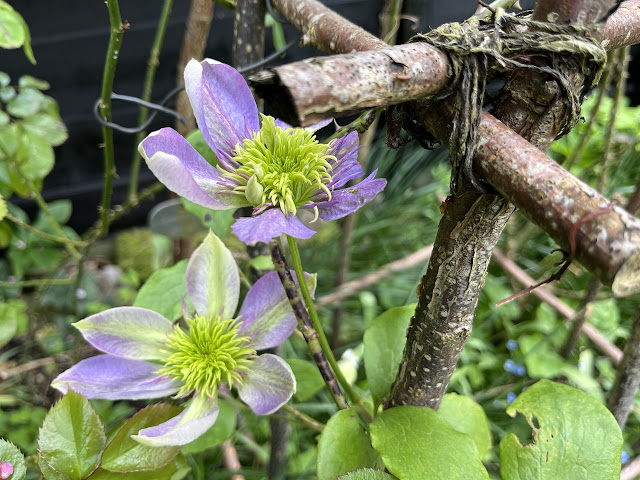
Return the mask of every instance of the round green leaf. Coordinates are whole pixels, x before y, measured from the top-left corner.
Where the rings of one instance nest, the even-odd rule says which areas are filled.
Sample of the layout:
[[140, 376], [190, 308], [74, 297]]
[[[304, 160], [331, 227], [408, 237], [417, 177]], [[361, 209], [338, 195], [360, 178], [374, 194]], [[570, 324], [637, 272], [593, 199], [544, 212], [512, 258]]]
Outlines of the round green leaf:
[[28, 180], [36, 180], [44, 178], [51, 170], [54, 164], [54, 153], [52, 147], [43, 137], [26, 132], [22, 135], [22, 139], [17, 154], [17, 159], [19, 163], [19, 170]]
[[29, 75], [22, 75], [19, 80], [19, 85], [21, 89], [26, 88], [33, 88], [39, 90], [47, 90], [50, 88], [50, 84], [47, 81], [36, 78]]
[[303, 402], [307, 400], [324, 387], [325, 383], [316, 365], [302, 359], [290, 358], [292, 359], [285, 359], [290, 366], [296, 378], [296, 391], [294, 395], [299, 401]]
[[348, 473], [348, 474], [338, 477], [338, 480], [392, 480], [396, 478], [386, 473], [379, 470], [365, 469], [360, 469], [356, 471]]
[[480, 458], [484, 457], [491, 447], [491, 435], [486, 415], [482, 407], [470, 398], [454, 393], [450, 393], [445, 395], [437, 412], [455, 429], [460, 432], [470, 435], [476, 445]]
[[236, 415], [235, 411], [231, 405], [224, 401], [219, 401], [220, 412], [214, 425], [209, 430], [199, 437], [182, 448], [182, 453], [187, 454], [197, 453], [218, 445], [231, 437], [236, 428]]
[[25, 32], [22, 18], [19, 13], [14, 10], [7, 4], [3, 2], [0, 9], [0, 48], [12, 49], [21, 47], [25, 40]]
[[36, 113], [25, 118], [20, 121], [21, 126], [27, 131], [35, 135], [42, 137], [48, 143], [53, 146], [59, 146], [67, 140], [68, 134], [64, 123], [59, 119], [45, 113]]
[[385, 410], [378, 415], [370, 427], [372, 444], [375, 449], [382, 457], [388, 470], [401, 480], [419, 480], [423, 479], [436, 480], [488, 480], [489, 476], [481, 462], [473, 439], [468, 435], [457, 431], [435, 411], [427, 407], [409, 406], [400, 406]]
[[0, 101], [7, 103], [17, 95], [16, 91], [12, 86], [8, 85], [1, 88], [0, 89]]
[[1, 110], [0, 111], [0, 126], [3, 126], [9, 124], [10, 120], [10, 118], [8, 114]]
[[370, 436], [365, 425], [353, 409], [339, 411], [331, 417], [321, 435], [318, 446], [317, 470], [318, 480], [333, 480], [338, 476], [364, 467], [383, 468], [383, 462], [371, 445]]
[[19, 94], [11, 100], [9, 102], [6, 109], [9, 114], [15, 117], [23, 118], [34, 114], [38, 112], [44, 99], [44, 95], [38, 90], [30, 88], [22, 89]]
[[164, 268], [153, 273], [148, 279], [139, 291], [133, 304], [133, 306], [144, 308], [154, 311], [173, 321], [179, 318], [182, 314], [182, 298], [186, 296], [185, 276], [188, 260], [184, 259], [171, 267]]
[[9, 480], [22, 480], [26, 474], [26, 466], [24, 457], [18, 448], [10, 442], [0, 438], [0, 461], [10, 463], [13, 468], [13, 472], [10, 476], [6, 477]]
[[39, 432], [38, 443], [38, 454], [47, 462], [49, 466], [73, 480], [82, 480], [97, 468], [106, 442], [104, 428], [98, 416], [85, 398], [70, 390], [61, 400], [50, 409]]
[[621, 464], [622, 434], [615, 419], [605, 406], [588, 394], [569, 386], [545, 380], [541, 380], [518, 396], [506, 411], [513, 417], [518, 412], [523, 415], [533, 430], [532, 444], [522, 445], [514, 433], [504, 436], [500, 443], [501, 476], [510, 480], [522, 480], [534, 478], [540, 480], [591, 480], [616, 480], [620, 478]]
[[0, 71], [0, 87], [5, 87], [9, 85], [10, 83], [10, 77], [7, 73]]
[[101, 468], [114, 472], [125, 472], [155, 470], [168, 464], [178, 453], [181, 447], [149, 447], [134, 440], [130, 437], [137, 434], [141, 429], [158, 425], [178, 415], [183, 409], [175, 405], [162, 403], [148, 406], [126, 421], [111, 440], [107, 446], [102, 456]]
[[364, 334], [364, 363], [368, 384], [375, 402], [378, 406], [388, 394], [397, 374], [406, 340], [406, 331], [415, 308], [415, 304], [390, 309], [375, 318]]

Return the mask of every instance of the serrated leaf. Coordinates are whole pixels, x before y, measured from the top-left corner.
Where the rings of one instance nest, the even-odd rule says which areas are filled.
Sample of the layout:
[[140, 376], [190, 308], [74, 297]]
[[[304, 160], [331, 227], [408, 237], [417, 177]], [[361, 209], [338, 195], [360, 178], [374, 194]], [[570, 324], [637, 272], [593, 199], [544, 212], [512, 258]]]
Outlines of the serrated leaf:
[[382, 460], [371, 445], [370, 435], [365, 425], [353, 409], [339, 410], [327, 423], [321, 435], [318, 445], [317, 472], [318, 480], [333, 480], [338, 476], [355, 470], [362, 467], [383, 468]]
[[388, 470], [401, 480], [416, 480], [420, 479], [439, 480], [488, 480], [489, 476], [481, 462], [474, 442], [470, 436], [459, 432], [452, 427], [435, 411], [427, 407], [407, 406], [400, 406], [385, 410], [379, 414], [370, 426], [372, 445], [382, 457]]
[[175, 405], [162, 403], [148, 406], [126, 421], [119, 429], [115, 436], [111, 439], [102, 456], [101, 468], [114, 472], [126, 472], [155, 470], [166, 465], [173, 460], [179, 451], [181, 447], [150, 447], [133, 440], [130, 435], [136, 435], [141, 429], [158, 425], [178, 415], [183, 409]]
[[54, 155], [53, 148], [44, 138], [24, 131], [17, 153], [17, 159], [19, 166], [20, 173], [30, 180], [36, 180], [44, 178], [51, 170], [54, 164]]
[[491, 447], [491, 435], [486, 415], [481, 406], [472, 399], [455, 393], [449, 393], [444, 396], [439, 408], [438, 413], [454, 428], [460, 432], [470, 435], [476, 445], [480, 458], [484, 457]]
[[48, 143], [53, 146], [59, 146], [67, 140], [68, 134], [64, 123], [58, 118], [56, 118], [46, 113], [37, 113], [24, 118], [19, 123], [24, 129], [34, 135], [37, 135], [43, 138]]
[[285, 359], [290, 366], [296, 378], [296, 391], [294, 395], [299, 401], [303, 402], [307, 400], [324, 387], [325, 383], [316, 365], [302, 359], [290, 358], [292, 359]]
[[13, 470], [13, 473], [5, 478], [9, 480], [22, 480], [25, 476], [27, 471], [24, 456], [18, 448], [10, 442], [0, 438], [0, 462], [6, 462], [10, 464]]
[[85, 478], [98, 467], [101, 454], [105, 446], [106, 439], [103, 425], [86, 398], [70, 390], [61, 400], [50, 409], [39, 432], [38, 443], [38, 450], [39, 456], [48, 463], [50, 467], [74, 480], [81, 480]]
[[397, 478], [379, 470], [365, 469], [359, 469], [359, 470], [337, 477], [340, 480], [393, 480]]
[[0, 150], [4, 153], [9, 157], [13, 157], [17, 152], [20, 145], [21, 136], [19, 127], [16, 123], [12, 123], [5, 126], [0, 127]]
[[53, 469], [42, 457], [38, 457], [38, 465], [44, 477], [48, 480], [70, 480], [70, 477], [62, 474]]
[[364, 364], [368, 382], [375, 404], [379, 405], [385, 397], [389, 394], [391, 386], [397, 374], [399, 365], [406, 340], [406, 331], [411, 317], [415, 309], [415, 304], [390, 309], [375, 318], [364, 334]]
[[134, 472], [120, 473], [122, 472], [113, 472], [100, 469], [90, 476], [90, 480], [174, 480], [174, 475], [178, 472], [178, 468], [175, 462], [170, 462], [170, 463], [158, 469], [150, 471]]
[[21, 118], [36, 114], [40, 109], [45, 96], [38, 90], [30, 88], [27, 88], [20, 91], [17, 96], [10, 100], [5, 110], [12, 116]]
[[155, 311], [170, 320], [177, 320], [182, 314], [182, 298], [186, 296], [186, 290], [185, 277], [188, 260], [184, 259], [171, 267], [164, 268], [153, 273], [148, 279], [139, 291], [133, 304], [133, 306], [144, 308]]
[[39, 90], [49, 90], [50, 86], [49, 82], [45, 81], [46, 80], [39, 79], [29, 75], [22, 75], [19, 80], [19, 86], [21, 89], [26, 88], [33, 88]]
[[231, 437], [236, 428], [236, 413], [232, 406], [227, 402], [220, 400], [219, 403], [220, 411], [217, 419], [214, 425], [205, 433], [193, 441], [185, 445], [182, 449], [182, 454], [189, 454], [198, 453], [210, 448], [215, 447]]
[[522, 480], [534, 478], [541, 480], [597, 480], [619, 480], [621, 468], [622, 433], [615, 419], [605, 406], [588, 394], [569, 386], [545, 380], [541, 380], [519, 395], [506, 411], [513, 417], [519, 412], [523, 415], [533, 430], [533, 443], [526, 445], [521, 445], [516, 435], [512, 433], [502, 438], [500, 444], [501, 476], [510, 480]]

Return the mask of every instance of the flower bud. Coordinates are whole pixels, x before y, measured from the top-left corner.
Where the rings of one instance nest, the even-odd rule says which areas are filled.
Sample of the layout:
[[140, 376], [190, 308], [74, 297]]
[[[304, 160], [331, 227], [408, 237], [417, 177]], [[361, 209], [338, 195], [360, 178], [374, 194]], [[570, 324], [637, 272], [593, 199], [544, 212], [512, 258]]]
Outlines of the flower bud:
[[256, 175], [252, 175], [247, 183], [245, 191], [245, 195], [250, 204], [255, 207], [262, 205], [263, 203], [262, 197], [264, 189], [262, 185], [260, 184]]

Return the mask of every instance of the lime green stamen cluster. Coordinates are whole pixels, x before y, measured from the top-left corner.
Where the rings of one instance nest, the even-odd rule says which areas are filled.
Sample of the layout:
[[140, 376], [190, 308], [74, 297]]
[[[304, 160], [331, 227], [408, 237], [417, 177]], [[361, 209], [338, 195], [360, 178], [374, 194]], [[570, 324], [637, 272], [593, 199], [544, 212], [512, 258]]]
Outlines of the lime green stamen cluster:
[[234, 383], [242, 383], [242, 373], [247, 371], [256, 354], [255, 350], [248, 346], [250, 338], [239, 333], [239, 323], [234, 319], [222, 320], [218, 317], [214, 319], [198, 316], [192, 319], [187, 319], [188, 332], [177, 326], [171, 333], [165, 345], [168, 355], [159, 373], [178, 380], [183, 384], [176, 396], [184, 396], [196, 391], [213, 398], [223, 382], [230, 386]]
[[250, 139], [245, 139], [242, 145], [236, 146], [236, 156], [232, 159], [240, 165], [234, 172], [223, 171], [225, 176], [232, 179], [238, 186], [233, 190], [245, 195], [249, 203], [256, 208], [268, 203], [280, 208], [284, 214], [295, 214], [299, 207], [308, 203], [313, 195], [322, 189], [331, 199], [331, 193], [326, 184], [331, 183], [330, 166], [329, 160], [336, 158], [327, 154], [329, 146], [318, 142], [313, 133], [299, 128], [285, 130], [275, 125], [274, 118], [262, 115], [262, 128]]

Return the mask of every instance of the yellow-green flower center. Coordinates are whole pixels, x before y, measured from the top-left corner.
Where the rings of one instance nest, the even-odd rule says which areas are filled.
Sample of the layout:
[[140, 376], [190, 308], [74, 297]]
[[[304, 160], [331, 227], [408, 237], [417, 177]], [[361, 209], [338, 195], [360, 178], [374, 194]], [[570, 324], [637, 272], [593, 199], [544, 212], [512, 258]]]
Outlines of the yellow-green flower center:
[[189, 328], [187, 332], [178, 326], [171, 332], [164, 346], [168, 354], [159, 373], [177, 379], [183, 384], [176, 396], [184, 396], [196, 391], [210, 397], [215, 397], [221, 384], [225, 383], [229, 386], [242, 382], [242, 374], [246, 372], [256, 354], [255, 350], [249, 347], [250, 338], [239, 333], [239, 323], [234, 319], [222, 320], [218, 317], [214, 319], [198, 316], [187, 320]]
[[327, 185], [331, 180], [329, 160], [336, 158], [327, 154], [329, 146], [318, 142], [312, 132], [299, 128], [283, 129], [275, 125], [274, 117], [262, 116], [262, 128], [250, 139], [245, 139], [242, 145], [237, 145], [235, 150], [236, 156], [232, 159], [240, 165], [234, 172], [223, 171], [224, 176], [232, 179], [238, 186], [233, 190], [244, 195], [253, 207], [261, 207], [268, 203], [281, 209], [284, 214], [296, 214], [297, 208], [310, 202], [311, 197], [321, 189], [331, 198], [331, 193]]

